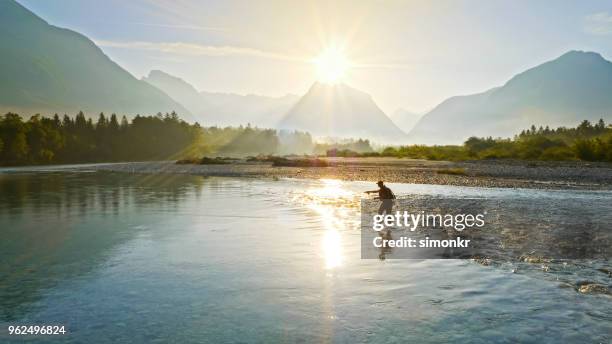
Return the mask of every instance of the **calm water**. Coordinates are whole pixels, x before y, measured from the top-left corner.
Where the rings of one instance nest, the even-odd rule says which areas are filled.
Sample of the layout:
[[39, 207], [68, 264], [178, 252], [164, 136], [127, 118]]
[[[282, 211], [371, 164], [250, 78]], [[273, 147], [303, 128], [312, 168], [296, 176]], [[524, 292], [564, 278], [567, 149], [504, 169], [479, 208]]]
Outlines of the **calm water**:
[[[576, 284], [586, 280], [609, 286], [609, 260], [584, 260], [544, 265], [508, 262], [482, 265], [470, 260], [360, 260], [359, 196], [373, 185], [356, 182], [214, 178], [165, 175], [158, 176], [106, 173], [30, 171], [15, 169], [0, 176], [0, 342], [15, 340], [5, 335], [8, 324], [65, 324], [71, 334], [49, 340], [71, 342], [175, 342], [179, 343], [362, 342], [466, 342], [609, 343], [612, 337], [612, 297], [601, 294], [583, 294], [576, 291]], [[426, 195], [549, 200], [551, 209], [569, 199], [588, 200], [596, 214], [610, 212], [612, 193], [604, 192], [510, 190], [418, 185], [391, 185], [396, 193]]]

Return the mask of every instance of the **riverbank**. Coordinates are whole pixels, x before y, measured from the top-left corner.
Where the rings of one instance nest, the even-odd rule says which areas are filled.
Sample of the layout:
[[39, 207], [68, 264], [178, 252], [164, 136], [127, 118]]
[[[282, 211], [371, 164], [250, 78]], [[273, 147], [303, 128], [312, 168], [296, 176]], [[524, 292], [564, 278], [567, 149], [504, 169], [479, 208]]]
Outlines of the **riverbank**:
[[330, 167], [278, 167], [266, 162], [248, 162], [240, 159], [229, 164], [215, 165], [176, 164], [172, 162], [137, 162], [93, 165], [83, 166], [82, 169], [93, 170], [136, 173], [156, 173], [189, 174], [209, 176], [252, 177], [283, 178], [303, 178], [312, 179], [329, 178], [354, 181], [372, 181], [383, 180], [394, 183], [405, 183], [513, 188], [564, 189], [612, 189], [612, 164], [571, 162], [480, 161], [455, 162], [373, 157], [375, 158], [323, 158], [329, 163]]

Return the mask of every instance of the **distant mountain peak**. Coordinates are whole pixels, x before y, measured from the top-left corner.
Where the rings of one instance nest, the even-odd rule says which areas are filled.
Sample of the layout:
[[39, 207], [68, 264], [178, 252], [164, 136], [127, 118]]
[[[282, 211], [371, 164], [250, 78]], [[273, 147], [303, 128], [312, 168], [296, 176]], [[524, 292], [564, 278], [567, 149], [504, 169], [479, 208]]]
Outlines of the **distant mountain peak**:
[[161, 70], [154, 69], [154, 70], [149, 71], [149, 73], [147, 77], [161, 77], [168, 78], [172, 79], [179, 80], [182, 82], [186, 82], [180, 78], [167, 73]]
[[382, 143], [403, 141], [406, 136], [375, 103], [369, 94], [343, 83], [329, 84], [315, 82], [288, 113], [279, 125], [280, 129], [298, 130], [307, 131], [315, 136], [324, 137], [347, 138], [367, 138]]
[[477, 94], [449, 98], [424, 115], [409, 134], [412, 142], [419, 143], [459, 143], [471, 136], [511, 137], [531, 125], [556, 127], [561, 126], [574, 126], [585, 119], [595, 121], [601, 117], [608, 121], [612, 118], [612, 63], [595, 52], [572, 50], [552, 60], [536, 66], [514, 76], [502, 86]]
[[338, 83], [326, 83], [315, 81], [310, 88], [308, 92], [348, 92], [361, 95], [365, 97], [372, 98], [371, 95], [366, 92], [360, 90], [348, 85], [348, 84], [342, 82]]
[[594, 59], [603, 61], [607, 61], [602, 57], [602, 55], [596, 52], [588, 51], [574, 50], [570, 50], [556, 59], [556, 60], [569, 59]]
[[[180, 78], [172, 75], [160, 70], [151, 70], [147, 76], [142, 78], [142, 80], [152, 85], [156, 86], [162, 83], [167, 86], [165, 87], [158, 87], [165, 92], [169, 93], [172, 97], [172, 93], [177, 92], [186, 92], [196, 94], [198, 93], [198, 90], [193, 86], [187, 82]], [[172, 87], [174, 92], [167, 92], [169, 91], [166, 87]]]
[[165, 92], [195, 114], [199, 122], [205, 125], [233, 126], [250, 124], [255, 126], [266, 127], [275, 127], [280, 119], [299, 98], [294, 95], [287, 95], [280, 97], [269, 97], [252, 94], [244, 95], [229, 93], [199, 91], [187, 81], [160, 70], [153, 70], [146, 76], [141, 79]]

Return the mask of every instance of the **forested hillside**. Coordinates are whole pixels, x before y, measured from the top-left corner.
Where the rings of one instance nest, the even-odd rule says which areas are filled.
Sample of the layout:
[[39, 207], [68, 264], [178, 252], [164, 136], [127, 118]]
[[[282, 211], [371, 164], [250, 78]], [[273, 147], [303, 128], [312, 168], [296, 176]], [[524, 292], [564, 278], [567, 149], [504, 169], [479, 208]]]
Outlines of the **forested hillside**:
[[180, 119], [176, 113], [152, 116], [136, 116], [131, 122], [124, 116], [98, 114], [98, 118], [95, 122], [80, 111], [75, 117], [54, 115], [53, 117], [33, 116], [26, 120], [17, 114], [9, 113], [0, 118], [0, 165], [6, 166], [103, 162], [161, 160], [172, 160], [186, 157], [206, 155], [240, 156], [264, 154], [300, 154], [311, 153], [314, 145], [309, 133], [296, 131], [277, 131], [273, 129], [263, 129], [249, 126], [231, 127], [211, 127], [203, 128], [197, 124], [190, 124]]
[[104, 162], [136, 160], [167, 159], [184, 155], [197, 148], [201, 141], [202, 133], [198, 124], [192, 125], [180, 120], [175, 113], [153, 116], [137, 116], [129, 123], [124, 115], [120, 121], [114, 113], [108, 117], [101, 113], [96, 123], [87, 117], [80, 111], [74, 118], [64, 115], [61, 119], [58, 115], [48, 118], [36, 115], [25, 121], [17, 114], [9, 113], [0, 119], [0, 165], [11, 165]]

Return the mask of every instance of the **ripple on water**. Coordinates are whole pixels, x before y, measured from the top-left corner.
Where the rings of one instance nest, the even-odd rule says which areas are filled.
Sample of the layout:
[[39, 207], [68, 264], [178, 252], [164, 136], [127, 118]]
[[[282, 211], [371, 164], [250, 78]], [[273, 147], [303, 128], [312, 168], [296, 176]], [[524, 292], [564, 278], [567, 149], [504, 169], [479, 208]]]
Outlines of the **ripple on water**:
[[[182, 176], [158, 177], [99, 173], [77, 174], [14, 174], [0, 181], [0, 225], [7, 240], [1, 241], [0, 257], [11, 269], [3, 267], [0, 288], [0, 324], [65, 322], [70, 325], [75, 342], [95, 340], [147, 342], [167, 337], [178, 342], [481, 342], [609, 342], [612, 302], [606, 293], [582, 293], [580, 287], [595, 289], [611, 285], [609, 260], [576, 260], [524, 261], [489, 258], [487, 264], [464, 260], [360, 260], [359, 199], [371, 183], [327, 181], [263, 180]], [[571, 197], [598, 204], [610, 200], [609, 194], [581, 192], [569, 193], [414, 185], [390, 185], [399, 194], [491, 198], [520, 203], [531, 198], [545, 199], [551, 208]]]

